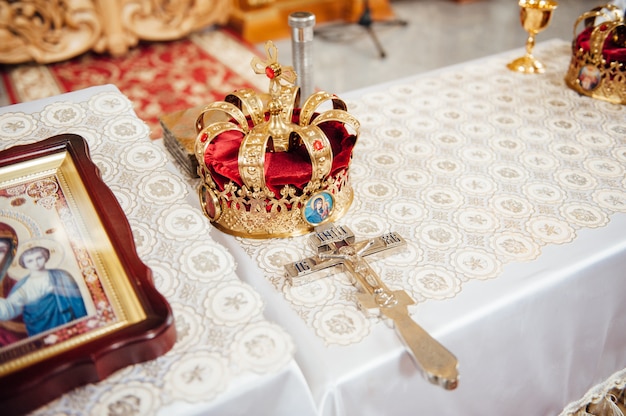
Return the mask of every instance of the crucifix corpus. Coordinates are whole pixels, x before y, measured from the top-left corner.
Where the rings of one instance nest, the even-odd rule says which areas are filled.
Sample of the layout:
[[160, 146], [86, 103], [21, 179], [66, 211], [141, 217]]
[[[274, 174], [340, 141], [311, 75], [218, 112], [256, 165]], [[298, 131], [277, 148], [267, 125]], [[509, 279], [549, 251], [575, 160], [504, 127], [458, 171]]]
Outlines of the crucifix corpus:
[[392, 232], [372, 239], [355, 242], [355, 237], [350, 228], [329, 223], [316, 227], [308, 242], [317, 250], [317, 255], [289, 264], [285, 265], [287, 284], [294, 285], [306, 284], [314, 279], [313, 273], [338, 266], [350, 275], [361, 290], [357, 295], [359, 307], [367, 313], [385, 317], [392, 321], [398, 334], [408, 348], [411, 356], [429, 381], [449, 390], [455, 389], [458, 384], [458, 362], [455, 356], [410, 318], [407, 306], [416, 303], [404, 290], [390, 290], [363, 257], [378, 253], [387, 254], [406, 247], [406, 242], [399, 234]]

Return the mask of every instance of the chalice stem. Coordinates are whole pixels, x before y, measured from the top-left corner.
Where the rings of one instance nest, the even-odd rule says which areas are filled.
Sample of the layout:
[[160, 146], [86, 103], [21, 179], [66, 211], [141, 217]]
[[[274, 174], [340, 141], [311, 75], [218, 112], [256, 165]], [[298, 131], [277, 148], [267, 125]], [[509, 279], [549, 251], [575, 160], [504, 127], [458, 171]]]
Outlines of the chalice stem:
[[535, 34], [531, 32], [530, 32], [526, 42], [526, 54], [528, 58], [532, 57], [532, 52], [535, 45]]

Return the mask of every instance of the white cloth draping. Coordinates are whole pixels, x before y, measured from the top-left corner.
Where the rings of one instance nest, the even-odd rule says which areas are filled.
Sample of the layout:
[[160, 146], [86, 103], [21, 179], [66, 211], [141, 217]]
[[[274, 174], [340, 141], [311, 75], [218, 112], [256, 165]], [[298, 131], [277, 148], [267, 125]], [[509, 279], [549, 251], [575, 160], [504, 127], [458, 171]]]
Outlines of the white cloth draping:
[[[0, 150], [18, 144], [31, 143], [57, 134], [70, 133], [81, 135], [88, 143], [92, 160], [97, 165], [106, 184], [112, 189], [127, 217], [135, 238], [137, 253], [152, 271], [156, 287], [165, 295], [173, 310], [178, 339], [172, 350], [155, 360], [126, 367], [98, 383], [78, 388], [37, 410], [34, 414], [109, 414], [116, 409], [131, 409], [139, 414], [263, 414], [289, 414], [295, 410], [298, 414], [313, 415], [315, 411], [306, 382], [293, 358], [294, 344], [284, 329], [263, 317], [264, 300], [238, 277], [237, 266], [231, 254], [211, 238], [211, 226], [198, 210], [185, 202], [189, 193], [196, 194], [187, 185], [183, 174], [172, 166], [165, 151], [150, 141], [148, 128], [134, 113], [131, 102], [112, 85], [90, 88], [45, 99], [0, 108]], [[44, 209], [35, 210], [36, 204], [11, 204], [10, 198], [0, 198], [0, 221], [17, 225], [19, 244], [27, 244], [37, 229], [48, 229]]]
[[366, 239], [387, 231], [397, 231], [410, 242], [407, 253], [371, 263], [390, 287], [404, 289], [419, 303], [411, 309], [412, 317], [459, 358], [461, 379], [458, 389], [450, 392], [428, 384], [417, 371], [394, 332], [376, 319], [367, 319], [354, 307], [356, 290], [341, 273], [298, 288], [284, 286], [280, 261], [294, 261], [312, 254], [303, 237], [265, 242], [230, 238], [224, 244], [234, 253], [243, 246], [240, 265], [248, 255], [257, 269], [243, 274], [252, 286], [270, 285], [263, 297], [272, 296], [267, 313], [292, 334], [297, 346], [296, 359], [307, 378], [320, 415], [448, 415], [555, 414], [595, 385], [626, 365], [626, 310], [621, 289], [626, 258], [626, 147], [626, 107], [580, 96], [565, 86], [563, 79], [570, 57], [570, 43], [556, 40], [538, 45], [534, 54], [546, 64], [546, 74], [530, 76], [509, 71], [505, 64], [523, 52], [516, 51], [360, 90], [341, 96], [362, 125], [350, 174], [356, 190], [354, 204], [341, 222]]
[[[89, 119], [94, 126], [68, 129], [88, 137], [94, 158], [125, 209], [139, 242], [138, 250], [148, 265], [157, 271], [157, 287], [169, 298], [181, 324], [190, 325], [173, 353], [149, 363], [128, 367], [102, 382], [73, 391], [43, 409], [71, 414], [78, 409], [97, 409], [120, 398], [119, 392], [134, 392], [149, 404], [145, 413], [177, 414], [366, 415], [555, 415], [584, 403], [603, 379], [622, 384], [626, 358], [626, 307], [623, 298], [623, 272], [626, 268], [626, 108], [583, 97], [568, 89], [562, 79], [569, 61], [569, 42], [553, 41], [538, 44], [534, 54], [546, 64], [547, 74], [528, 76], [507, 71], [506, 65], [520, 50], [349, 93], [342, 97], [363, 125], [350, 172], [356, 192], [352, 208], [340, 221], [364, 239], [393, 229], [409, 241], [407, 252], [370, 262], [391, 288], [406, 290], [418, 303], [410, 309], [411, 317], [458, 357], [461, 377], [458, 389], [449, 392], [426, 382], [392, 329], [378, 318], [367, 317], [356, 308], [355, 289], [341, 272], [295, 289], [284, 285], [283, 264], [312, 254], [301, 237], [260, 241], [232, 237], [217, 231], [200, 218], [194, 180], [183, 176], [166, 158], [161, 142], [138, 141], [136, 146], [157, 156], [157, 173], [136, 168], [125, 152], [107, 144], [107, 116], [102, 112]], [[0, 109], [0, 130], [24, 116], [24, 131], [1, 141], [2, 147], [68, 130], [65, 126], [52, 127], [45, 105], [76, 100], [80, 108], [100, 93], [127, 102], [111, 87], [93, 90], [47, 102]], [[198, 363], [231, 370], [203, 397], [201, 386], [185, 391], [177, 384], [181, 379], [177, 369]], [[208, 244], [221, 258], [226, 277], [205, 282], [184, 260], [197, 244]], [[247, 334], [271, 335], [284, 354], [266, 357], [271, 365], [259, 367], [237, 347]], [[252, 323], [231, 322], [228, 316], [206, 305], [230, 291], [241, 293], [254, 305], [249, 316]], [[142, 200], [158, 201], [158, 197], [140, 190], [157, 178], [173, 181], [181, 192], [147, 218]], [[178, 231], [171, 220], [178, 209], [203, 224], [194, 233]], [[163, 249], [166, 240], [176, 240], [176, 258]], [[147, 175], [145, 179], [130, 182], [126, 170]], [[135, 126], [133, 117], [122, 119]]]

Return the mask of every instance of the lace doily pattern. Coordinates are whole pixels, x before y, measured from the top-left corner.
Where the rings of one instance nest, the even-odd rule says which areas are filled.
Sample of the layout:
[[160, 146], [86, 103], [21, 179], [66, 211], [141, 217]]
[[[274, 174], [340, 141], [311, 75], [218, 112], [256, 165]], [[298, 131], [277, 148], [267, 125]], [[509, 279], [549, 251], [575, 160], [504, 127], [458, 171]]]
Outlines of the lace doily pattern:
[[174, 169], [168, 169], [167, 158], [163, 150], [148, 141], [148, 127], [134, 115], [130, 101], [114, 89], [107, 88], [91, 95], [82, 92], [81, 99], [52, 100], [39, 111], [28, 114], [17, 112], [0, 114], [0, 148], [4, 149], [16, 143], [29, 143], [62, 133], [77, 133], [88, 141], [93, 161], [99, 168], [104, 181], [111, 187], [127, 216], [132, 229], [139, 256], [152, 269], [156, 287], [166, 296], [174, 312], [178, 340], [171, 351], [155, 360], [124, 368], [103, 381], [76, 389], [38, 410], [34, 414], [154, 414], [159, 408], [182, 400], [186, 402], [205, 402], [217, 397], [239, 376], [271, 374], [283, 369], [293, 358], [294, 345], [289, 335], [281, 328], [265, 320], [262, 314], [264, 305], [259, 295], [249, 286], [241, 282], [236, 273], [236, 265], [231, 254], [208, 236], [211, 226], [204, 216], [185, 202], [190, 189], [182, 176]]
[[615, 373], [605, 381], [593, 387], [579, 400], [568, 404], [558, 416], [624, 416], [626, 409], [626, 370], [622, 370]]
[[[507, 70], [506, 63], [513, 55], [504, 54], [346, 95], [349, 110], [361, 123], [361, 133], [350, 172], [355, 191], [354, 203], [342, 221], [362, 240], [390, 231], [398, 231], [409, 243], [408, 251], [372, 263], [389, 287], [405, 289], [418, 302], [455, 298], [467, 281], [497, 278], [506, 264], [536, 260], [546, 245], [571, 243], [581, 229], [607, 226], [612, 215], [626, 213], [626, 107], [579, 96], [564, 85], [563, 76], [571, 55], [568, 42], [554, 41], [538, 45], [536, 52], [547, 65], [546, 75], [526, 76]], [[260, 243], [244, 239], [238, 240], [299, 315], [328, 344], [344, 345], [358, 342], [369, 333], [374, 319], [363, 319], [352, 314], [357, 290], [346, 275], [336, 275], [305, 287], [289, 288], [282, 280], [282, 265], [312, 255], [304, 237]]]

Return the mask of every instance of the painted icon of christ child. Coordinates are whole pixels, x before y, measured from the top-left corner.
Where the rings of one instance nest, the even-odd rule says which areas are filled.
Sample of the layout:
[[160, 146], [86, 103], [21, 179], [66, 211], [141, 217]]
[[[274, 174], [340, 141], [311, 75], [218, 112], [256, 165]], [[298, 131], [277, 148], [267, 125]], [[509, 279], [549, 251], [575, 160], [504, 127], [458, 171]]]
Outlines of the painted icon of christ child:
[[32, 336], [70, 322], [87, 315], [83, 299], [77, 284], [69, 273], [60, 269], [47, 269], [46, 264], [50, 258], [50, 252], [46, 247], [36, 246], [23, 251], [19, 259], [19, 264], [28, 270], [29, 274], [17, 282], [6, 299], [0, 299], [0, 320], [7, 320], [22, 315], [28, 335]]

